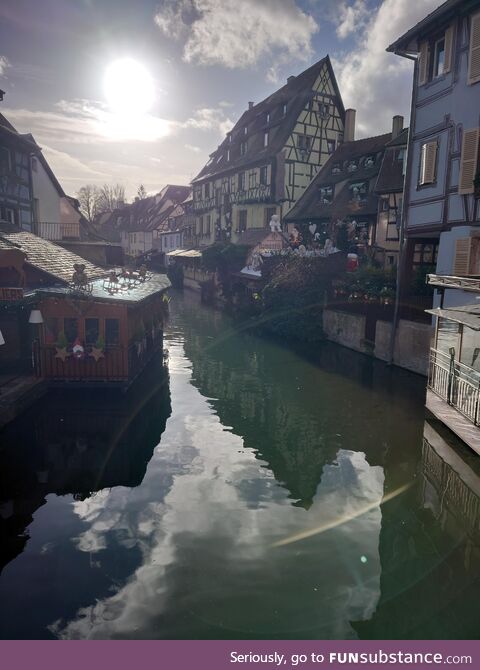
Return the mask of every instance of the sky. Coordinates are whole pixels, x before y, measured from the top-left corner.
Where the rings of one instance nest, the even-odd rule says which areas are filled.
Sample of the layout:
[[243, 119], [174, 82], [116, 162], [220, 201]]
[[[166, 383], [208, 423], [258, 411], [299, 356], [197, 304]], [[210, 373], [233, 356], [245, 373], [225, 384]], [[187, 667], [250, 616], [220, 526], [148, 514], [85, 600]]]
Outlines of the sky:
[[133, 198], [140, 183], [152, 194], [167, 184], [189, 184], [251, 101], [258, 102], [286, 83], [287, 76], [299, 73], [329, 53], [345, 106], [357, 109], [357, 138], [389, 132], [393, 114], [403, 114], [408, 123], [412, 81], [412, 62], [384, 51], [388, 45], [442, 2], [433, 0], [135, 0], [9, 0], [0, 4], [0, 88], [6, 91], [0, 110], [19, 131], [32, 133], [66, 192], [74, 196], [83, 184], [123, 183], [128, 197]]

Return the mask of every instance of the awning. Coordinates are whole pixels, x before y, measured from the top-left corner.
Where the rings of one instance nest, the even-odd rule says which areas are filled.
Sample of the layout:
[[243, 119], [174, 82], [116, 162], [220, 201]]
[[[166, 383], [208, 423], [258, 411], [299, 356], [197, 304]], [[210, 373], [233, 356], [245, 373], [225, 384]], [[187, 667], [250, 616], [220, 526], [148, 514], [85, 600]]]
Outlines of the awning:
[[179, 249], [180, 250], [175, 250], [167, 253], [166, 255], [169, 257], [176, 257], [197, 258], [202, 256], [201, 251], [194, 249], [189, 250], [185, 250]]
[[475, 305], [467, 305], [467, 306], [448, 309], [444, 309], [438, 308], [425, 310], [425, 312], [433, 315], [433, 316], [442, 318], [465, 325], [470, 328], [476, 331], [480, 331], [480, 313], [476, 310], [479, 308]]

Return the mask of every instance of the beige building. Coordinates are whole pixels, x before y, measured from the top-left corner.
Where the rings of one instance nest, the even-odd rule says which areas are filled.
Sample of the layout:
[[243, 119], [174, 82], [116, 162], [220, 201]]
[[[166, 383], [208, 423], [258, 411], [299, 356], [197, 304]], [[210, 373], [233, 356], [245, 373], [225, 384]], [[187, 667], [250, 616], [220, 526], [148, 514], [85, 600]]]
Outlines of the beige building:
[[241, 242], [242, 235], [246, 230], [264, 228], [275, 213], [281, 220], [303, 194], [314, 177], [343, 140], [345, 119], [345, 112], [330, 60], [327, 56], [297, 76], [291, 76], [283, 87], [258, 104], [251, 103], [216, 151], [212, 153], [207, 164], [192, 182], [195, 219], [195, 246], [207, 246], [217, 241]]

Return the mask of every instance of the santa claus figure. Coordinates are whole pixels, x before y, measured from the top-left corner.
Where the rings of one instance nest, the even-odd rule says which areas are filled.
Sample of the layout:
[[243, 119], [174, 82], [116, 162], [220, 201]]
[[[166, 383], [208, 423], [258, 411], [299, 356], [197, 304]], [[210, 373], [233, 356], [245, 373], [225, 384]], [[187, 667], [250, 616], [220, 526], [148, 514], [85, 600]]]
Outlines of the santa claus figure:
[[77, 338], [74, 343], [72, 348], [72, 352], [75, 359], [80, 359], [84, 358], [85, 352], [84, 348], [81, 343], [78, 337]]

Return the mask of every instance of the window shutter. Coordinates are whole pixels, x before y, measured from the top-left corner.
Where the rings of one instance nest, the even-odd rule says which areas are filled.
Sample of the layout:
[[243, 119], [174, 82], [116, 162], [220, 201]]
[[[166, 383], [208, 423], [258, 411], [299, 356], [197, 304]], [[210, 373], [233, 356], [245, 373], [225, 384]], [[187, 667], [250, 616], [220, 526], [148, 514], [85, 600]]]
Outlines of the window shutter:
[[418, 82], [420, 86], [424, 85], [427, 81], [428, 75], [428, 70], [429, 48], [428, 43], [429, 42], [425, 41], [420, 44], [419, 63], [419, 82]]
[[420, 177], [420, 185], [429, 184], [433, 183], [435, 179], [437, 148], [437, 141], [433, 141], [424, 144], [422, 147], [421, 166]]
[[474, 192], [474, 187], [473, 182], [476, 174], [478, 162], [478, 149], [479, 145], [480, 128], [466, 130], [463, 134], [462, 149], [459, 184], [459, 194], [469, 194]]
[[453, 268], [453, 276], [466, 276], [469, 274], [470, 264], [470, 258], [472, 245], [471, 244], [472, 238], [461, 238], [456, 240], [455, 245], [455, 254]]
[[453, 55], [453, 40], [454, 30], [452, 25], [445, 31], [445, 56], [443, 72], [445, 74], [451, 71], [452, 67]]
[[469, 50], [469, 61], [468, 84], [473, 84], [480, 81], [480, 12], [471, 17], [470, 45]]

